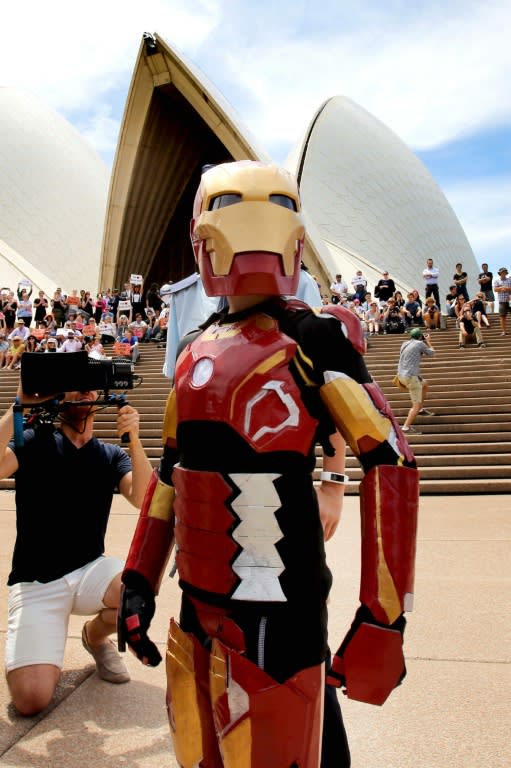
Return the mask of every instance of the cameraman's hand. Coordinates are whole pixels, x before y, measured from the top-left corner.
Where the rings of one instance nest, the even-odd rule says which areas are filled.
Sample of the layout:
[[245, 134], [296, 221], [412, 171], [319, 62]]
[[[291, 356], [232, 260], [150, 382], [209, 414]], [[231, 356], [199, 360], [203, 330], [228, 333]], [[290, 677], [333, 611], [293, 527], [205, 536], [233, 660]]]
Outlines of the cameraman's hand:
[[140, 417], [138, 411], [133, 407], [129, 405], [125, 405], [120, 408], [119, 409], [117, 417], [117, 432], [120, 438], [125, 434], [128, 434], [131, 442], [139, 437], [140, 421]]

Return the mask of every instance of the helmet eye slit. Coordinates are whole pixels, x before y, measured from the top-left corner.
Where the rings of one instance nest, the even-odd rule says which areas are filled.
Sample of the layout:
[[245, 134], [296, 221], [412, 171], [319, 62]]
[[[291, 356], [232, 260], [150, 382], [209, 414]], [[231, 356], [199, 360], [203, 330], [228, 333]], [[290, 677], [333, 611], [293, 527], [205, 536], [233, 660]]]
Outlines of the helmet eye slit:
[[241, 202], [242, 198], [241, 194], [235, 193], [230, 193], [226, 194], [222, 194], [211, 198], [209, 205], [208, 210], [216, 210], [220, 208], [226, 207]]
[[286, 195], [280, 194], [270, 194], [269, 197], [269, 201], [274, 204], [287, 208], [293, 211], [297, 211], [297, 206], [296, 201], [292, 198]]

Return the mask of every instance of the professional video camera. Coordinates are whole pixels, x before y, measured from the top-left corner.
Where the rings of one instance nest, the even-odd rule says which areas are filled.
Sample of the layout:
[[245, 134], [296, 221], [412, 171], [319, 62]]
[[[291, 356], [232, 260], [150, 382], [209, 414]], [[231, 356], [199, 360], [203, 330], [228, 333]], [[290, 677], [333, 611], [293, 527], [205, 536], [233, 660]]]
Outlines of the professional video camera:
[[128, 359], [95, 359], [88, 356], [86, 351], [69, 353], [55, 354], [32, 353], [26, 352], [21, 356], [21, 383], [24, 394], [42, 397], [70, 391], [86, 391], [95, 390], [104, 391], [133, 389], [140, 381], [140, 377], [134, 374], [134, 364]]
[[[25, 352], [21, 358], [21, 382], [24, 395], [32, 395], [40, 399], [30, 403], [24, 400], [23, 404], [17, 400], [14, 405], [14, 439], [17, 446], [24, 445], [23, 429], [29, 427], [36, 429], [44, 425], [51, 426], [56, 418], [70, 406], [89, 408], [104, 408], [110, 406], [122, 407], [128, 403], [124, 394], [114, 395], [109, 394], [109, 390], [123, 390], [132, 389], [141, 383], [142, 378], [134, 373], [133, 363], [127, 359], [95, 359], [88, 356], [87, 351], [73, 353], [53, 354], [31, 353]], [[103, 397], [94, 400], [69, 403], [64, 401], [64, 392], [82, 392], [93, 391], [103, 392]], [[129, 442], [129, 435], [122, 435], [122, 442]]]

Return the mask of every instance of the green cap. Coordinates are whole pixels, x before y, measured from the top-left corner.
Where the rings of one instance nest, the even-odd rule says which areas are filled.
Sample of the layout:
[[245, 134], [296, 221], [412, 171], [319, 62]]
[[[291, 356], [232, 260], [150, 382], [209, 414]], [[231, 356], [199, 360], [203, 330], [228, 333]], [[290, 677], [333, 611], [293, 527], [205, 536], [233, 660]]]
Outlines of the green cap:
[[423, 331], [419, 328], [413, 328], [410, 333], [410, 337], [414, 339], [422, 339], [423, 337]]

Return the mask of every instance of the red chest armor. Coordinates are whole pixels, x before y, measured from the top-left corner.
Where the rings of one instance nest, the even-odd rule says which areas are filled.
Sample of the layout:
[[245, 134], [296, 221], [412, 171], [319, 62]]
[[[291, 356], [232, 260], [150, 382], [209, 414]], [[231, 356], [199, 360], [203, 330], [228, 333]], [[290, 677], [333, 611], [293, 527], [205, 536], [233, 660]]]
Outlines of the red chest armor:
[[289, 363], [295, 355], [297, 343], [281, 332], [275, 319], [265, 314], [260, 313], [238, 322], [211, 325], [183, 351], [177, 362], [175, 380], [178, 422], [201, 420], [227, 423], [258, 452], [285, 451], [294, 450], [307, 456], [313, 443], [317, 424], [304, 407], [299, 389], [289, 369]]

